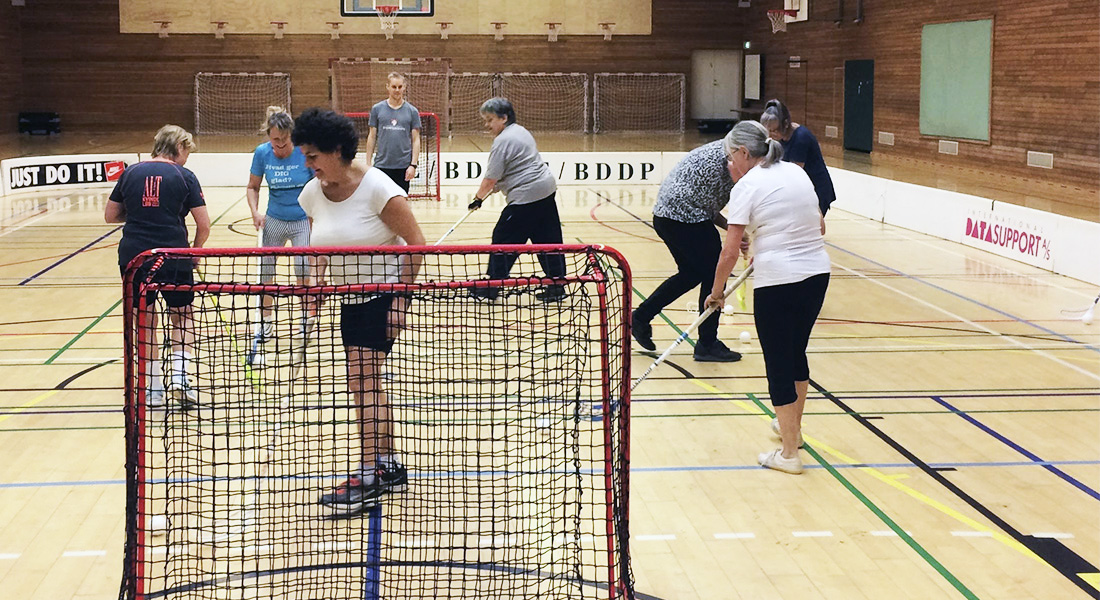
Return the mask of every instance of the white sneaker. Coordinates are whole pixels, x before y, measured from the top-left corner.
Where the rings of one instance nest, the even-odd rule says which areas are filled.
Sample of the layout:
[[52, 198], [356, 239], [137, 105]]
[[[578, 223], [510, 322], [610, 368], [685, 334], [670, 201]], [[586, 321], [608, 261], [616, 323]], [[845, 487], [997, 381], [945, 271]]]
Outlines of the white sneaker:
[[[781, 433], [778, 421], [775, 417], [771, 421], [771, 430], [777, 438], [781, 439]], [[804, 444], [804, 440], [800, 432], [798, 444], [798, 448], [803, 448]]]
[[174, 401], [184, 408], [188, 408], [199, 403], [197, 393], [192, 387], [189, 381], [184, 377], [175, 376], [171, 378], [165, 388], [167, 395]]
[[159, 408], [165, 406], [165, 394], [163, 390], [152, 390], [147, 393], [146, 400], [146, 408]]
[[782, 449], [776, 449], [770, 452], [762, 453], [758, 455], [758, 462], [761, 466], [775, 470], [791, 474], [801, 474], [803, 471], [803, 465], [800, 457], [788, 458], [782, 457]]

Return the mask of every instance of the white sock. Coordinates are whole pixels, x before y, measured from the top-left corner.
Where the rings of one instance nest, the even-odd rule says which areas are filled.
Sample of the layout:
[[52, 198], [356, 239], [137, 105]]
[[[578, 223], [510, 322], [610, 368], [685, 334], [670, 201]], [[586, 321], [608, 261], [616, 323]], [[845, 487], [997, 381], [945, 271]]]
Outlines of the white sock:
[[173, 379], [182, 380], [186, 380], [187, 375], [192, 355], [185, 351], [173, 351], [171, 355], [172, 371], [172, 375]]
[[148, 370], [146, 374], [147, 380], [147, 384], [150, 390], [154, 392], [163, 392], [164, 388], [162, 374], [161, 361], [158, 357], [158, 359], [148, 361]]

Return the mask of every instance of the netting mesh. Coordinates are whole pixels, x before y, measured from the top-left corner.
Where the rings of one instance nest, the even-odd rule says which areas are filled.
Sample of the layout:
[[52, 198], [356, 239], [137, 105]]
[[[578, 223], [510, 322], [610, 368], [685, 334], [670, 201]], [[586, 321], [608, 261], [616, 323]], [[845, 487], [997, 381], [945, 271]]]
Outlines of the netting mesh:
[[195, 74], [194, 95], [195, 117], [195, 133], [210, 135], [224, 134], [235, 135], [257, 133], [266, 116], [266, 107], [274, 105], [291, 111], [291, 84], [289, 75], [281, 73], [211, 73], [201, 72]]
[[[495, 247], [519, 254], [509, 280], [484, 281], [488, 247], [427, 251], [416, 284], [296, 286], [288, 256], [319, 253], [279, 248], [279, 272], [271, 285], [255, 285], [258, 250], [205, 251], [195, 285], [154, 283], [168, 251], [147, 260], [140, 290], [162, 292], [152, 304], [126, 311], [127, 542], [122, 598], [603, 598], [633, 598], [628, 549], [628, 360], [625, 319], [629, 309], [629, 274], [618, 253], [598, 247]], [[341, 305], [390, 291], [409, 299], [402, 329], [388, 357], [371, 363], [392, 415], [393, 448], [409, 474], [407, 491], [387, 495], [360, 517], [332, 519], [317, 502], [356, 466], [363, 444], [379, 443], [365, 433], [381, 426], [373, 417], [358, 418], [340, 328]], [[150, 406], [155, 340], [179, 340], [181, 330], [195, 336], [186, 373], [195, 397], [182, 405], [171, 398], [163, 409]], [[536, 257], [550, 250], [567, 258], [565, 278], [545, 280]], [[263, 343], [256, 343], [257, 305], [264, 294], [272, 299], [268, 320], [274, 328]], [[368, 266], [381, 262], [371, 249], [339, 252], [340, 261]], [[169, 309], [162, 298], [175, 290], [195, 293], [189, 309]], [[495, 301], [471, 299], [468, 288], [493, 284], [500, 292]], [[564, 286], [565, 297], [548, 303], [538, 295], [551, 283]], [[174, 381], [177, 365], [166, 360], [161, 372]], [[403, 261], [425, 249], [397, 250]]]
[[[420, 136], [420, 151], [416, 161], [417, 166], [415, 179], [411, 180], [408, 196], [411, 199], [440, 199], [440, 169], [441, 165], [440, 154], [441, 149], [439, 117], [433, 113], [420, 112], [421, 123]], [[369, 132], [369, 112], [350, 112], [345, 114], [355, 123], [360, 137], [365, 140]]]
[[501, 95], [509, 99], [516, 108], [518, 118], [527, 129], [534, 131], [573, 132], [584, 133], [588, 131], [588, 75], [581, 73], [502, 73], [501, 78]]
[[490, 98], [501, 95], [498, 75], [491, 73], [458, 73], [452, 75], [450, 81], [450, 97], [452, 105], [451, 119], [450, 124], [452, 133], [486, 132], [484, 123], [479, 113], [479, 109], [483, 102]]
[[685, 75], [678, 73], [597, 73], [594, 78], [594, 132], [670, 131], [683, 132], [685, 123]]
[[343, 112], [368, 112], [373, 105], [387, 97], [387, 75], [392, 72], [404, 74], [406, 81], [405, 98], [420, 111], [434, 113], [440, 118], [440, 131], [448, 131], [449, 86], [450, 62], [445, 59], [402, 59], [398, 60], [372, 59], [332, 59], [330, 63], [333, 105], [336, 110]]

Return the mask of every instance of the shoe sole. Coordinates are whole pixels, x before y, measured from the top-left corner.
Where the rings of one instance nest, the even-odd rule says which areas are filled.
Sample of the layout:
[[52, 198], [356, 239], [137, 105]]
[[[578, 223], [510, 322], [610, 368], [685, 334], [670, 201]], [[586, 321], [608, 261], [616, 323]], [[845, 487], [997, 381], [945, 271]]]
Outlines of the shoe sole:
[[[349, 504], [345, 505], [318, 502], [318, 504], [331, 513], [331, 516], [343, 517], [360, 515], [364, 512], [381, 504], [383, 497], [386, 495], [406, 492], [408, 487], [407, 482], [388, 487], [381, 495], [376, 498], [353, 505]], [[342, 508], [345, 506], [349, 507], [346, 509]]]
[[699, 362], [708, 362], [727, 363], [731, 363], [740, 361], [741, 357], [727, 359], [714, 357], [705, 357], [693, 356], [694, 361]]

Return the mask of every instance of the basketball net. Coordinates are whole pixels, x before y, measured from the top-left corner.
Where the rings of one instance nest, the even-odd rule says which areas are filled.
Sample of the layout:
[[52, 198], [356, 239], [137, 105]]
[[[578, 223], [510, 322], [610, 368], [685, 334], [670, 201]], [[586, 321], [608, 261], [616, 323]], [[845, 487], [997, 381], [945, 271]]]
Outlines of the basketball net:
[[397, 28], [397, 17], [400, 6], [376, 6], [377, 14], [380, 20], [381, 28], [382, 32], [385, 33], [386, 39], [393, 39], [393, 35]]
[[779, 10], [767, 10], [768, 17], [771, 22], [773, 33], [784, 32], [787, 30], [787, 24], [786, 17], [796, 17], [798, 13], [798, 10], [781, 9]]

